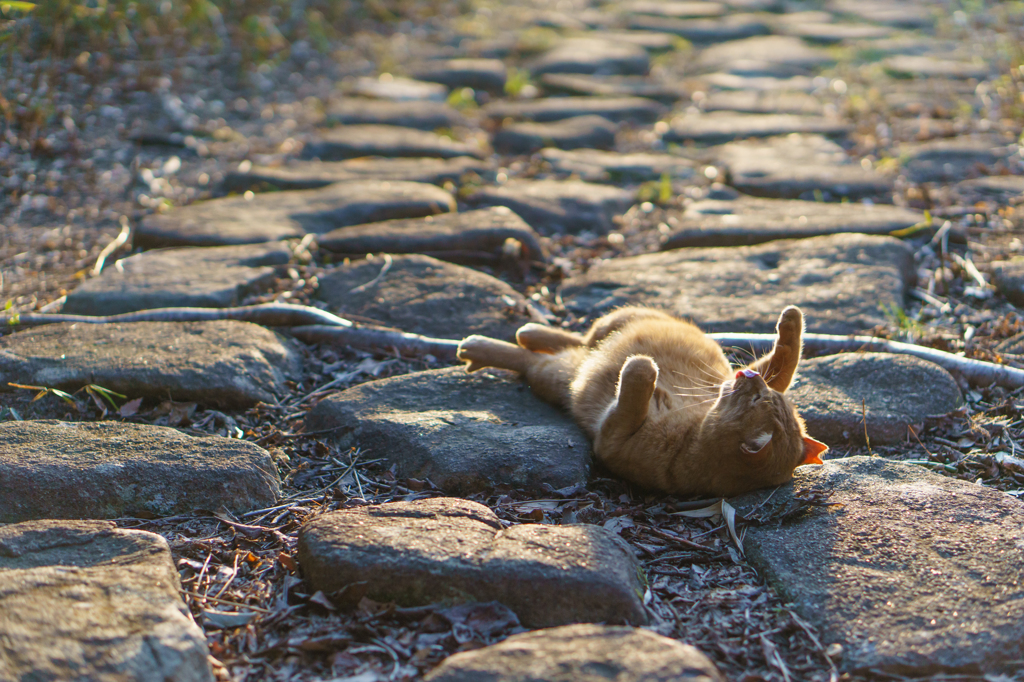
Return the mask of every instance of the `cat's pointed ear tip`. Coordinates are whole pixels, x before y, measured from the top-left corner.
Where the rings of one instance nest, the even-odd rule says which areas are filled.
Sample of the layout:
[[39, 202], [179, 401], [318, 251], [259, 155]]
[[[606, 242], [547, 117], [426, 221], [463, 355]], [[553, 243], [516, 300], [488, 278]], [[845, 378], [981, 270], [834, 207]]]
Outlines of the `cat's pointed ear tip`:
[[807, 464], [816, 464], [821, 465], [823, 462], [820, 456], [829, 450], [828, 446], [815, 439], [808, 436], [804, 436], [804, 458], [801, 463], [802, 465]]

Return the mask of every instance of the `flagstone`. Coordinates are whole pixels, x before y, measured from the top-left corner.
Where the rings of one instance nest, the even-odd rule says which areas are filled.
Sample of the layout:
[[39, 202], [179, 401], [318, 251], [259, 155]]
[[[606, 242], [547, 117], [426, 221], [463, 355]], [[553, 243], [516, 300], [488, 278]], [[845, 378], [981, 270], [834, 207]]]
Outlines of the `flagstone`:
[[622, 305], [649, 305], [692, 320], [707, 331], [773, 333], [779, 312], [791, 304], [803, 308], [808, 331], [838, 334], [863, 333], [878, 325], [888, 324], [882, 308], [903, 304], [906, 291], [912, 284], [915, 273], [911, 248], [894, 238], [852, 234], [845, 234], [798, 240], [780, 240], [754, 246], [675, 249], [658, 253], [598, 261], [586, 273], [566, 280], [559, 291], [568, 310], [591, 319]]
[[142, 531], [117, 529], [110, 521], [37, 521], [0, 526], [0, 641], [4, 642], [0, 666], [0, 678], [7, 680], [88, 680], [99, 682], [152, 679], [197, 682], [213, 682], [206, 639], [179, 596], [180, 582], [167, 542], [159, 535]]
[[499, 601], [513, 610], [525, 626], [543, 627], [588, 621], [639, 624], [646, 623], [639, 565], [628, 545], [617, 536], [597, 526], [583, 524], [566, 526], [523, 524], [505, 528], [494, 513], [482, 504], [460, 499], [436, 498], [355, 508], [322, 515], [300, 528], [298, 554], [305, 578], [313, 589], [329, 594], [354, 583], [365, 583], [369, 598], [411, 606], [442, 602]]

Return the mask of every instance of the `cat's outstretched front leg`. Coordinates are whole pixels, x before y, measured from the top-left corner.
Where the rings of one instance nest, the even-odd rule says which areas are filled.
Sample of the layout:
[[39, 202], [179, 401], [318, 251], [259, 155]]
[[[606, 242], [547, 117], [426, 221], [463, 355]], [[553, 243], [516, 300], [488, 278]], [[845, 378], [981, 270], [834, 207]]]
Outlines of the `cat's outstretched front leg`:
[[760, 373], [769, 387], [780, 392], [785, 392], [792, 382], [801, 358], [804, 322], [802, 312], [796, 306], [789, 306], [781, 314], [777, 323], [778, 337], [771, 353], [752, 364], [750, 368]]
[[595, 450], [599, 456], [608, 456], [618, 452], [623, 443], [637, 432], [643, 425], [648, 415], [650, 401], [655, 391], [659, 370], [653, 359], [647, 356], [637, 355], [627, 358], [621, 369], [614, 399], [604, 416], [595, 440]]

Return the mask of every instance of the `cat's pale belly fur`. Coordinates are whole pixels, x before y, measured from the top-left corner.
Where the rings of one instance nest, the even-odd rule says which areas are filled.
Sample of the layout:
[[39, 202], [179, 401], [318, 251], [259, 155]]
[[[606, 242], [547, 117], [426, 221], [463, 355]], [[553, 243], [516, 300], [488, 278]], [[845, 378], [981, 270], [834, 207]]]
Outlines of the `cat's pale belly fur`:
[[720, 347], [692, 324], [646, 308], [625, 308], [598, 319], [585, 336], [532, 324], [519, 329], [516, 345], [479, 336], [468, 337], [459, 347], [459, 358], [468, 361], [468, 372], [490, 365], [522, 372], [533, 390], [543, 398], [568, 409], [593, 442], [595, 456], [617, 475], [645, 486], [688, 495], [731, 495], [787, 481], [798, 464], [816, 462], [827, 447], [807, 437], [794, 407], [783, 393], [791, 382], [799, 360], [803, 321], [799, 309], [790, 307], [779, 317], [779, 338], [772, 353], [739, 373], [733, 371]]

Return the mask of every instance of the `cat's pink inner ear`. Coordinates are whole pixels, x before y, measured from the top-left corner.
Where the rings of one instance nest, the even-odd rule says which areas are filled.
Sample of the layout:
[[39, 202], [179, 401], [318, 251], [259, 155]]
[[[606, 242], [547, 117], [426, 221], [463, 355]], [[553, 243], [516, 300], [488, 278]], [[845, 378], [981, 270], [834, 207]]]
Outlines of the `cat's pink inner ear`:
[[804, 458], [801, 464], [824, 464], [819, 456], [829, 449], [827, 445], [808, 436], [803, 436], [804, 446]]

